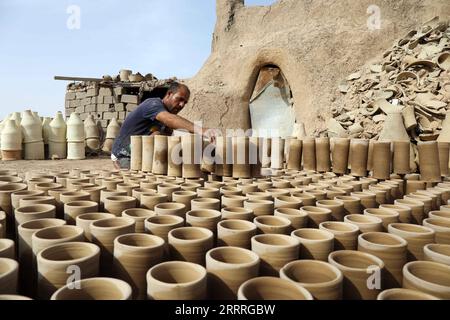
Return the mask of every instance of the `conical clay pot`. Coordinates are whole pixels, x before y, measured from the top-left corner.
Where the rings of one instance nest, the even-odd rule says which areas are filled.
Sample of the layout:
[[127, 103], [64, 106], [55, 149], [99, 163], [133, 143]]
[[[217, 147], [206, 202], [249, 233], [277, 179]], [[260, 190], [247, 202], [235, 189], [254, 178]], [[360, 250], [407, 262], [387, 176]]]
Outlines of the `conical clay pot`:
[[277, 277], [257, 277], [244, 282], [240, 287], [238, 291], [238, 300], [313, 300], [313, 297], [309, 291], [302, 287], [297, 285], [291, 281], [285, 279], [281, 279]]
[[257, 230], [256, 225], [248, 221], [242, 220], [235, 220], [232, 219], [220, 221], [217, 225], [217, 242], [218, 246], [229, 246], [238, 247], [246, 249], [251, 249], [251, 238], [256, 234]]
[[19, 269], [19, 264], [15, 260], [8, 258], [0, 258], [0, 294], [16, 294], [17, 292], [18, 279]]
[[244, 201], [244, 208], [250, 209], [253, 210], [253, 213], [255, 217], [265, 215], [273, 215], [274, 209], [274, 202], [270, 200], [249, 200], [251, 199]]
[[16, 259], [15, 248], [15, 243], [13, 240], [0, 238], [0, 258], [5, 258]]
[[383, 231], [383, 227], [381, 219], [375, 216], [364, 215], [358, 214], [352, 214], [344, 217], [344, 222], [352, 224], [358, 227], [360, 231], [360, 233], [373, 232], [379, 232]]
[[313, 228], [318, 228], [320, 224], [320, 223], [331, 220], [331, 215], [332, 213], [330, 209], [326, 208], [317, 207], [311, 206], [305, 206], [299, 209], [301, 210], [301, 211], [306, 213], [308, 216], [308, 227]]
[[279, 209], [275, 209], [274, 214], [277, 217], [281, 217], [286, 219], [290, 221], [291, 223], [291, 228], [292, 230], [296, 230], [301, 228], [305, 228], [307, 225], [308, 220], [307, 213], [303, 211], [297, 209], [287, 208], [277, 208]]
[[132, 209], [127, 209], [122, 212], [122, 217], [127, 217], [133, 219], [135, 222], [135, 232], [138, 233], [143, 233], [145, 232], [145, 228], [144, 223], [147, 218], [152, 217], [156, 215], [155, 212], [150, 210], [138, 208], [134, 208]]
[[390, 224], [399, 222], [399, 213], [396, 211], [391, 209], [375, 208], [372, 208], [364, 210], [364, 215], [373, 216], [377, 217], [382, 220], [382, 224], [384, 232], [385, 231], [387, 231], [389, 223]]
[[428, 244], [424, 246], [424, 260], [428, 261], [432, 261], [444, 264], [450, 266], [450, 245], [446, 244]]
[[167, 244], [168, 240], [168, 233], [173, 229], [179, 228], [184, 226], [184, 220], [182, 217], [170, 215], [164, 215], [160, 216], [155, 216], [147, 218], [144, 223], [146, 233], [147, 233], [161, 237]]
[[245, 208], [239, 207], [231, 207], [227, 208], [223, 208], [221, 211], [222, 215], [222, 220], [227, 220], [231, 219], [242, 220], [253, 221], [254, 216], [253, 214], [253, 210]]
[[[72, 282], [59, 289], [52, 295], [51, 300], [131, 300], [132, 296], [132, 289], [129, 284], [122, 280], [112, 278], [100, 277], [95, 277]], [[73, 290], [73, 287], [81, 288], [78, 290]]]
[[323, 222], [319, 225], [319, 229], [325, 230], [330, 232], [334, 234], [334, 250], [357, 250], [357, 238], [359, 234], [359, 229], [356, 225], [344, 222], [330, 221], [326, 221], [328, 222]]
[[95, 212], [93, 213], [87, 213], [81, 214], [76, 217], [76, 225], [84, 230], [84, 234], [87, 241], [92, 242], [92, 238], [90, 230], [90, 224], [95, 221], [108, 218], [112, 218], [116, 217], [112, 214], [106, 213]]
[[216, 210], [206, 209], [200, 209], [196, 210], [192, 210], [186, 213], [186, 225], [188, 226], [205, 228], [211, 231], [216, 235], [217, 228], [217, 224], [221, 219], [221, 212]]
[[173, 260], [177, 260], [190, 262], [205, 265], [205, 253], [214, 246], [214, 237], [212, 231], [199, 227], [181, 227], [170, 231], [168, 235], [168, 241], [170, 249], [170, 254]]
[[122, 212], [127, 209], [136, 208], [136, 200], [134, 197], [126, 196], [113, 196], [105, 198], [104, 203], [104, 208], [105, 212], [114, 214], [114, 215], [118, 217], [121, 216]]
[[450, 299], [450, 266], [435, 262], [425, 261], [414, 261], [406, 264], [403, 269], [403, 288], [417, 290], [434, 296], [441, 299]]
[[428, 218], [424, 220], [423, 221], [423, 226], [427, 227], [435, 231], [435, 240], [434, 242], [438, 244], [450, 244], [450, 221], [444, 220], [446, 219], [434, 218]]
[[408, 261], [419, 260], [423, 260], [423, 248], [426, 244], [434, 242], [435, 232], [431, 229], [427, 227], [409, 224], [399, 223], [393, 223], [388, 226], [388, 232], [400, 236], [408, 242], [407, 251], [408, 249]]
[[15, 211], [16, 228], [21, 224], [25, 222], [37, 219], [50, 218], [55, 218], [56, 210], [55, 205], [45, 204], [38, 204], [36, 205], [19, 207]]
[[68, 224], [74, 225], [76, 222], [76, 218], [80, 215], [85, 213], [89, 213], [98, 212], [98, 205], [96, 202], [90, 201], [73, 201], [64, 204], [64, 217]]
[[186, 214], [186, 208], [184, 204], [180, 203], [166, 202], [167, 203], [162, 203], [156, 204], [154, 208], [154, 212], [159, 216], [160, 215], [174, 215], [179, 216], [183, 218], [185, 218]]

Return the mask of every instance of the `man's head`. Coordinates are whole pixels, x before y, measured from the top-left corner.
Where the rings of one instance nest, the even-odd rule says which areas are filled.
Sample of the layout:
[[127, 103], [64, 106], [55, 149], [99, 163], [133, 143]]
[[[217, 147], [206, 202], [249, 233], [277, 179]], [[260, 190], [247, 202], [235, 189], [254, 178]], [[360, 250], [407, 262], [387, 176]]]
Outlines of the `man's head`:
[[164, 98], [163, 99], [163, 103], [170, 113], [176, 114], [182, 110], [184, 106], [188, 103], [190, 95], [190, 90], [186, 85], [176, 82], [172, 82]]

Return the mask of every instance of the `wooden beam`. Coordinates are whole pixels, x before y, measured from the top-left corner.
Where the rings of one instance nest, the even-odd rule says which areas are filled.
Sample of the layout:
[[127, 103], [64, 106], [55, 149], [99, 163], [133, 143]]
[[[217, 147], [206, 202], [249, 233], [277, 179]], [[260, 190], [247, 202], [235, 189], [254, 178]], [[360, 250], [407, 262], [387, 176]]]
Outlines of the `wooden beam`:
[[87, 81], [100, 82], [104, 80], [101, 78], [96, 78], [78, 77], [58, 76], [54, 76], [54, 80], [58, 80], [75, 81]]

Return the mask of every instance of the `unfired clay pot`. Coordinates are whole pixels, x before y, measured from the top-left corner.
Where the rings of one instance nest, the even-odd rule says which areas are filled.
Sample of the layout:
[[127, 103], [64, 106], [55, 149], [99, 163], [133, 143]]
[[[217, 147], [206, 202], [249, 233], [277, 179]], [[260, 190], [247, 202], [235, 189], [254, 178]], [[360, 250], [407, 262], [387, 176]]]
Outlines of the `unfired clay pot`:
[[259, 234], [289, 234], [291, 231], [291, 224], [290, 220], [282, 217], [276, 216], [259, 216], [254, 218], [253, 222], [256, 226]]
[[90, 201], [70, 201], [72, 202], [65, 203], [64, 206], [64, 217], [68, 224], [72, 224], [73, 226], [76, 222], [76, 217], [79, 215], [86, 213], [98, 212], [98, 205], [96, 202]]
[[176, 229], [171, 230], [168, 235], [168, 241], [170, 249], [170, 254], [173, 260], [178, 260], [196, 263], [201, 265], [205, 265], [205, 253], [214, 246], [214, 239], [212, 231], [199, 227], [181, 227]]
[[361, 202], [361, 209], [363, 210], [371, 208], [376, 208], [377, 206], [376, 198], [376, 194], [372, 192], [366, 191], [362, 191], [364, 192], [352, 192], [351, 195], [352, 196], [359, 198]]
[[287, 208], [298, 209], [302, 206], [303, 202], [297, 198], [295, 198], [291, 196], [278, 196], [274, 197], [274, 207], [275, 209], [282, 208]]
[[392, 223], [397, 223], [399, 220], [399, 214], [397, 211], [390, 209], [375, 208], [371, 208], [369, 209], [365, 209], [364, 211], [364, 215], [373, 216], [380, 218], [382, 221], [383, 230], [387, 232], [388, 225]]
[[166, 244], [168, 241], [168, 233], [173, 229], [179, 228], [184, 226], [184, 220], [182, 217], [170, 215], [164, 215], [160, 216], [155, 216], [147, 218], [144, 223], [146, 232], [160, 237], [165, 240]]
[[154, 210], [155, 205], [159, 204], [160, 203], [164, 203], [168, 201], [167, 195], [158, 193], [156, 192], [151, 192], [153, 193], [147, 192], [149, 193], [145, 193], [141, 194], [141, 198], [140, 203], [141, 208], [149, 209], [150, 210]]
[[435, 262], [427, 261], [414, 261], [406, 264], [403, 269], [403, 288], [417, 290], [434, 296], [441, 299], [450, 299], [450, 266]]
[[161, 263], [149, 269], [146, 275], [147, 281], [147, 298], [151, 300], [203, 300], [207, 298], [207, 272], [204, 267], [193, 263], [181, 261], [171, 261]]
[[383, 291], [378, 295], [377, 300], [410, 300], [408, 301], [415, 300], [439, 300], [439, 298], [433, 296], [420, 291], [410, 289], [398, 288], [394, 288], [392, 289], [388, 289]]
[[291, 223], [291, 229], [294, 230], [302, 228], [306, 228], [308, 220], [307, 212], [296, 209], [288, 208], [277, 208], [279, 209], [275, 209], [274, 214], [277, 217], [281, 217], [286, 219], [290, 221]]
[[334, 138], [334, 146], [332, 149], [332, 164], [333, 172], [339, 174], [344, 174], [347, 172], [348, 164], [348, 160], [350, 144], [350, 139], [346, 138]]
[[35, 204], [37, 205], [26, 206], [20, 207], [15, 210], [15, 226], [16, 228], [21, 224], [25, 222], [37, 219], [50, 218], [55, 218], [56, 210], [55, 205], [45, 204]]
[[11, 194], [15, 192], [21, 191], [27, 189], [27, 185], [19, 183], [8, 183], [10, 184], [0, 185], [0, 208], [4, 211], [6, 215], [6, 219], [7, 235], [12, 235], [14, 228], [14, 221], [12, 204], [11, 199]]
[[131, 151], [130, 164], [130, 170], [135, 170], [137, 171], [142, 170], [142, 136], [136, 136], [132, 135], [130, 138], [130, 147]]
[[163, 174], [161, 175], [167, 174], [167, 161], [168, 147], [167, 136], [159, 135], [154, 135], [154, 147], [153, 151], [154, 151], [153, 155], [152, 172], [154, 174]]
[[18, 279], [19, 269], [19, 264], [15, 260], [8, 258], [0, 258], [0, 294], [17, 294]]
[[344, 203], [344, 216], [350, 214], [360, 214], [362, 213], [361, 202], [360, 198], [352, 196], [337, 196], [333, 199], [341, 201]]
[[438, 244], [450, 244], [450, 221], [446, 220], [447, 219], [433, 218], [428, 218], [424, 220], [423, 221], [423, 226], [427, 227], [435, 231], [435, 240], [434, 242]]
[[392, 204], [384, 204], [379, 206], [380, 209], [384, 209], [393, 210], [399, 213], [398, 221], [402, 223], [411, 223], [412, 219], [412, 211], [410, 207], [404, 205], [396, 204], [398, 205]]
[[311, 293], [316, 300], [341, 300], [343, 293], [343, 274], [339, 269], [326, 262], [313, 260], [298, 260], [286, 264], [280, 271], [280, 278], [289, 280], [306, 289]]
[[81, 214], [76, 217], [76, 226], [81, 227], [84, 231], [85, 239], [91, 242], [92, 242], [92, 238], [90, 230], [90, 224], [95, 221], [107, 218], [112, 218], [116, 217], [113, 214], [96, 212], [94, 213], [87, 213]]
[[220, 201], [219, 199], [211, 198], [197, 198], [192, 200], [191, 201], [191, 210], [207, 209], [216, 210], [220, 210]]
[[164, 240], [157, 236], [146, 234], [133, 233], [119, 236], [114, 239], [114, 257], [113, 266], [116, 277], [127, 282], [133, 287], [133, 297], [142, 300], [146, 298], [146, 272], [153, 266], [162, 262], [164, 253]]
[[179, 216], [183, 218], [185, 218], [186, 213], [186, 209], [185, 205], [181, 203], [166, 202], [164, 203], [160, 203], [156, 204], [154, 208], [154, 212], [158, 215], [174, 215]]
[[446, 244], [428, 244], [424, 246], [424, 260], [428, 261], [432, 261], [448, 265], [450, 266], [450, 245]]
[[363, 139], [352, 139], [350, 143], [350, 152], [351, 156], [349, 161], [351, 169], [351, 174], [355, 176], [363, 177], [367, 175], [368, 149], [369, 151], [369, 140]]
[[249, 200], [251, 199], [244, 201], [244, 208], [250, 209], [253, 210], [253, 213], [255, 217], [265, 215], [273, 215], [274, 211], [274, 205], [273, 201], [269, 200]]
[[232, 300], [236, 299], [238, 290], [242, 283], [250, 279], [257, 277], [259, 272], [260, 257], [255, 253], [246, 249], [235, 247], [220, 247], [209, 250], [206, 255], [206, 267], [208, 274], [208, 284], [210, 288], [211, 298], [223, 300]]
[[12, 240], [8, 239], [0, 238], [0, 258], [7, 258], [14, 259], [16, 258], [15, 249], [15, 242]]
[[316, 154], [315, 139], [313, 138], [305, 138], [303, 141], [303, 156], [303, 166], [305, 170], [316, 170]]
[[328, 221], [320, 223], [319, 228], [320, 229], [328, 231], [334, 234], [334, 250], [357, 250], [357, 238], [359, 234], [359, 227], [353, 224], [348, 223], [344, 222], [332, 221]]
[[252, 251], [258, 254], [261, 260], [260, 269], [260, 275], [277, 275], [282, 267], [287, 263], [294, 260], [297, 260], [299, 256], [299, 245], [300, 243], [298, 239], [286, 235], [274, 234], [262, 234], [252, 237], [251, 242]]
[[399, 205], [403, 205], [409, 207], [411, 210], [411, 223], [417, 224], [421, 224], [424, 218], [425, 213], [424, 212], [424, 203], [421, 201], [416, 200], [411, 198], [406, 198], [406, 197], [403, 199], [399, 199], [395, 200], [394, 204]]
[[244, 282], [240, 287], [238, 291], [238, 300], [313, 300], [313, 297], [309, 291], [302, 287], [297, 285], [291, 281], [285, 279], [281, 279], [277, 277], [257, 277]]
[[344, 217], [344, 222], [350, 223], [355, 225], [359, 228], [360, 232], [360, 233], [371, 232], [375, 232], [382, 231], [383, 229], [382, 220], [379, 218], [375, 216], [364, 215], [358, 214], [352, 214]]
[[251, 249], [251, 238], [257, 233], [256, 225], [251, 222], [243, 220], [237, 220], [231, 219], [220, 221], [217, 225], [217, 238], [218, 246], [229, 246], [240, 247], [246, 249]]
[[227, 208], [223, 208], [221, 211], [223, 220], [232, 219], [242, 220], [253, 221], [254, 216], [253, 214], [253, 210], [247, 208], [237, 207], [231, 207]]
[[105, 212], [114, 214], [114, 215], [118, 217], [121, 216], [122, 212], [127, 209], [136, 208], [136, 200], [134, 197], [126, 196], [112, 196], [104, 199], [104, 208]]
[[423, 260], [423, 248], [426, 244], [434, 242], [435, 234], [434, 230], [430, 228], [422, 226], [409, 224], [399, 223], [393, 223], [388, 226], [388, 232], [400, 236], [408, 242], [407, 251], [408, 249], [408, 261], [419, 260]]
[[191, 200], [195, 199], [197, 197], [197, 193], [193, 191], [187, 191], [183, 190], [181, 191], [176, 191], [172, 193], [172, 199], [174, 202], [181, 203], [185, 205], [187, 211], [191, 210]]
[[425, 181], [434, 182], [441, 182], [440, 164], [439, 162], [438, 141], [427, 141], [425, 142], [419, 142], [417, 146], [419, 154], [419, 163], [421, 178], [421, 180]]
[[316, 206], [322, 208], [326, 208], [331, 210], [331, 214], [332, 220], [339, 221], [343, 221], [344, 215], [345, 215], [344, 206], [344, 202], [339, 200], [319, 200], [316, 202]]
[[[130, 300], [132, 297], [132, 289], [129, 284], [122, 280], [112, 278], [100, 277], [95, 277], [72, 282], [59, 289], [52, 295], [51, 300]], [[73, 290], [73, 287], [79, 287], [79, 290]]]
[[144, 221], [148, 218], [156, 215], [154, 211], [149, 210], [140, 208], [134, 208], [132, 209], [127, 209], [122, 212], [122, 217], [127, 217], [133, 219], [135, 222], [135, 232], [138, 233], [144, 233], [145, 231]]
[[186, 213], [186, 225], [194, 227], [202, 227], [207, 229], [211, 231], [216, 235], [217, 229], [217, 224], [221, 219], [221, 212], [216, 210], [208, 209], [199, 209], [197, 210], [191, 210]]
[[308, 227], [317, 228], [318, 228], [320, 223], [331, 220], [331, 213], [332, 213], [330, 209], [311, 206], [305, 206], [299, 209], [301, 210], [301, 211], [306, 213], [308, 216]]
[[328, 137], [323, 137], [319, 138], [315, 138], [315, 145], [316, 151], [315, 149], [316, 159], [316, 170], [319, 172], [329, 172], [331, 168], [330, 153], [330, 142]]
[[372, 156], [373, 162], [373, 172], [372, 176], [377, 179], [381, 179], [385, 180], [390, 178], [391, 166], [390, 168], [391, 163], [390, 159], [391, 159], [391, 141], [377, 141], [373, 143], [373, 152]]

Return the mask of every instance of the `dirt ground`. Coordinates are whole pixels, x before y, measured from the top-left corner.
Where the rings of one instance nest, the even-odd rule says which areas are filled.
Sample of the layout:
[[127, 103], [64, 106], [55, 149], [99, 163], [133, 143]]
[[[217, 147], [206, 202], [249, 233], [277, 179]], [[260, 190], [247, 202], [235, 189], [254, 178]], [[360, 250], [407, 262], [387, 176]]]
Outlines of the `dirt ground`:
[[85, 160], [32, 160], [6, 161], [0, 161], [0, 170], [13, 170], [18, 172], [20, 177], [27, 172], [33, 171], [34, 172], [65, 171], [77, 168], [88, 170], [114, 170], [112, 162], [109, 156], [101, 156], [99, 157], [86, 158]]

